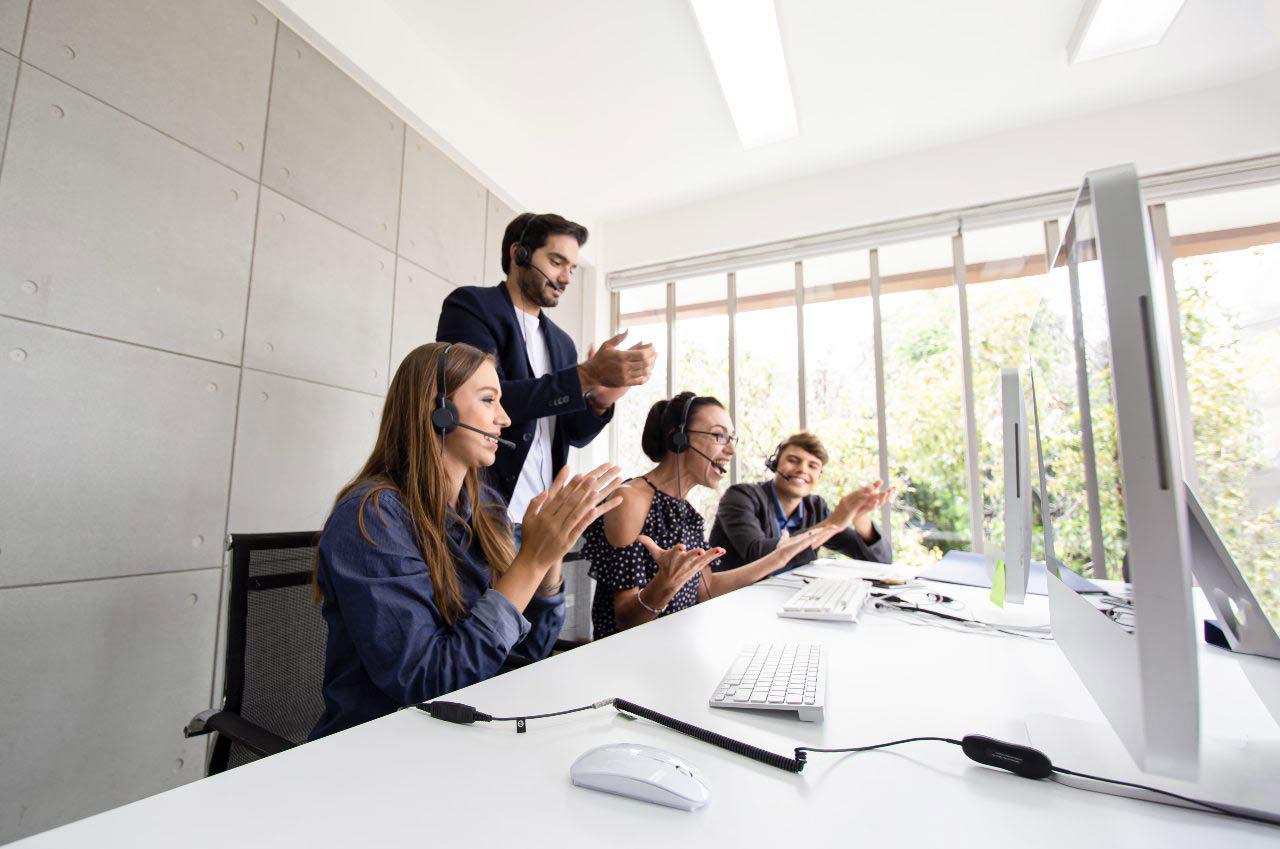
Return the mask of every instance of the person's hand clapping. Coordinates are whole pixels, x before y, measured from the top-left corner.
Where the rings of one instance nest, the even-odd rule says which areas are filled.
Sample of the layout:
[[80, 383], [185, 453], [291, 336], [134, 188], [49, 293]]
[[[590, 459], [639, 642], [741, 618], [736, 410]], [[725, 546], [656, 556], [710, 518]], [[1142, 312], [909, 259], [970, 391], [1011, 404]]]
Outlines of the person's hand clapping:
[[642, 385], [649, 380], [657, 355], [651, 343], [638, 343], [626, 349], [619, 347], [627, 334], [625, 330], [603, 343], [598, 349], [590, 348], [588, 359], [578, 367], [580, 380], [583, 390], [591, 392], [594, 400], [606, 400], [611, 403], [629, 387]]
[[521, 553], [546, 569], [558, 562], [592, 522], [621, 503], [621, 497], [613, 494], [621, 483], [618, 465], [603, 464], [589, 473], [569, 477], [567, 466], [561, 469], [548, 490], [534, 497], [530, 502], [523, 519]]
[[872, 517], [875, 511], [881, 508], [892, 496], [894, 489], [891, 487], [881, 491], [882, 481], [878, 480], [844, 495], [832, 511], [831, 518], [841, 528], [852, 526], [863, 538], [868, 538], [873, 534]]
[[[646, 587], [646, 603], [653, 607], [657, 601], [664, 607], [678, 591], [706, 566], [710, 564], [725, 553], [724, 548], [688, 548], [681, 543], [666, 549], [661, 548], [647, 535], [641, 534], [638, 538], [658, 566], [658, 572]], [[648, 598], [650, 591], [661, 598]]]

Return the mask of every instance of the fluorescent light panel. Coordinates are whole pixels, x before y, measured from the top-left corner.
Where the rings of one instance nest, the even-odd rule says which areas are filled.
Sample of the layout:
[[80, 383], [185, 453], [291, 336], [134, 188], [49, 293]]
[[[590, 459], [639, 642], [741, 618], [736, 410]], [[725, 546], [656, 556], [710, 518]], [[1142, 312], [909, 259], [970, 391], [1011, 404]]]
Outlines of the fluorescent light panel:
[[1152, 46], [1160, 42], [1183, 6], [1186, 0], [1087, 0], [1068, 45], [1068, 61], [1073, 64]]
[[773, 0], [690, 0], [728, 106], [744, 148], [749, 149], [797, 136], [799, 129]]

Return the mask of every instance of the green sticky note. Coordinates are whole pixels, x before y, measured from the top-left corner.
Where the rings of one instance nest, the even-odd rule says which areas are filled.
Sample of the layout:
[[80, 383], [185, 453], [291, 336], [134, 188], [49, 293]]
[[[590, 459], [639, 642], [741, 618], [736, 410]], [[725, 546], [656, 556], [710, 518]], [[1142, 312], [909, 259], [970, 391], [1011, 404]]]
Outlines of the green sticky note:
[[995, 566], [990, 597], [991, 602], [997, 606], [1003, 608], [1005, 599], [1006, 579], [1006, 572], [1005, 565], [1002, 559], [998, 559]]

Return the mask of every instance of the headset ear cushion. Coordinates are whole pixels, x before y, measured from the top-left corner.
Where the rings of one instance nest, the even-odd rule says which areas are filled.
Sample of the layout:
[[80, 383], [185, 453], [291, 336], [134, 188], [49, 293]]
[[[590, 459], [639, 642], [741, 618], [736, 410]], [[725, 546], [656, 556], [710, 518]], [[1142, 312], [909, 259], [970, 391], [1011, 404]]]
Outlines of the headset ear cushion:
[[456, 405], [451, 401], [446, 400], [443, 405], [432, 411], [431, 419], [432, 425], [435, 429], [447, 434], [456, 428], [459, 420]]
[[677, 430], [672, 433], [669, 439], [669, 448], [672, 454], [683, 454], [689, 448], [689, 436], [682, 430]]
[[528, 267], [531, 257], [531, 253], [526, 245], [522, 244], [518, 244], [515, 253], [515, 261], [518, 267]]

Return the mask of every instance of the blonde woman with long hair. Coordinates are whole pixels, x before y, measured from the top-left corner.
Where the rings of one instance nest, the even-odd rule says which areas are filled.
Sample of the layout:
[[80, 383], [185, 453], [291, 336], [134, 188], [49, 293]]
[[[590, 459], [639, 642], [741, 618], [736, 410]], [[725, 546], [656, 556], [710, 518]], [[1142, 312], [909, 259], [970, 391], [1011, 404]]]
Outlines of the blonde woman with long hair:
[[413, 350], [399, 367], [388, 391], [376, 443], [363, 468], [339, 494], [322, 533], [313, 582], [328, 628], [323, 692], [326, 710], [310, 735], [313, 740], [496, 675], [513, 649], [534, 660], [548, 656], [565, 617], [560, 561], [591, 521], [621, 503], [613, 494], [619, 482], [616, 467], [606, 465], [570, 479], [565, 468], [547, 491], [534, 498], [523, 518], [522, 543], [517, 551], [505, 505], [495, 492], [480, 483], [478, 471], [493, 464], [498, 446], [495, 436], [507, 425], [494, 358], [466, 344], [429, 343]]

